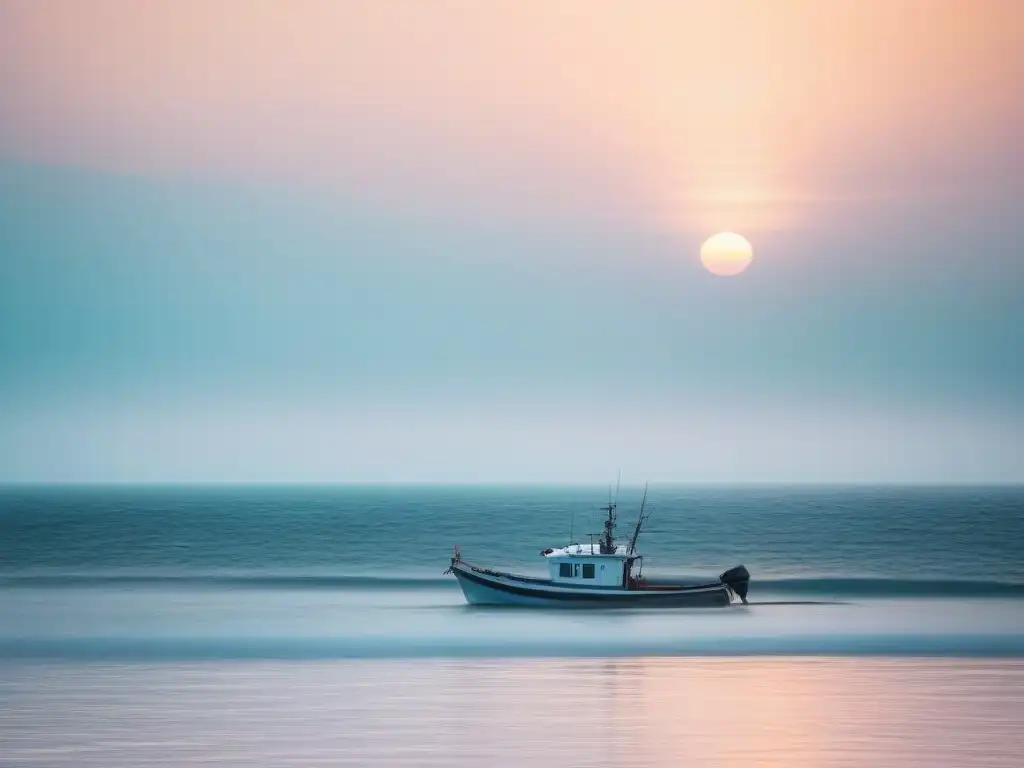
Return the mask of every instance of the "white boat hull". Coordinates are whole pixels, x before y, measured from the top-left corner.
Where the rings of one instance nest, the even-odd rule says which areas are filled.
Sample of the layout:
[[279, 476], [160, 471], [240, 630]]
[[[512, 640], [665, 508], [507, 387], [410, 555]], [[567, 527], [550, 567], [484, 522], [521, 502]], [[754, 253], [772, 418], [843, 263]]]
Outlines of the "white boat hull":
[[463, 562], [455, 562], [451, 569], [459, 584], [468, 603], [476, 605], [507, 605], [572, 608], [617, 607], [704, 607], [729, 606], [734, 595], [728, 586], [721, 582], [692, 586], [666, 587], [651, 587], [632, 589], [592, 587], [569, 587], [556, 584], [549, 580], [529, 578], [475, 567]]

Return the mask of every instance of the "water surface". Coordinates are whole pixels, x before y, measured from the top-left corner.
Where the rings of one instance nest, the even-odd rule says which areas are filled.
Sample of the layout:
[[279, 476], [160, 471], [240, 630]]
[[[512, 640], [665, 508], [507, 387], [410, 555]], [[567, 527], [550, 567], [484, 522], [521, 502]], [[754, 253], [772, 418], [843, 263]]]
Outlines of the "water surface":
[[[1012, 488], [878, 488], [652, 489], [653, 519], [641, 542], [648, 575], [702, 579], [742, 562], [753, 572], [749, 606], [697, 610], [541, 611], [466, 606], [453, 578], [441, 576], [455, 542], [470, 561], [537, 574], [543, 567], [540, 550], [599, 529], [604, 488], [102, 488], [0, 488], [0, 764], [32, 767], [422, 765], [671, 766], [1018, 766], [1024, 749], [1024, 490]], [[622, 492], [620, 535], [627, 536], [640, 497], [635, 489]]]
[[177, 664], [0, 664], [0, 733], [6, 765], [100, 768], [200, 765], [241, 766], [509, 766], [537, 765], [678, 768], [776, 766], [791, 768], [929, 767], [1016, 768], [1024, 751], [1020, 714], [1024, 709], [1024, 665], [1018, 661], [816, 658], [781, 659], [640, 658], [593, 660], [417, 660], [334, 662], [253, 662]]

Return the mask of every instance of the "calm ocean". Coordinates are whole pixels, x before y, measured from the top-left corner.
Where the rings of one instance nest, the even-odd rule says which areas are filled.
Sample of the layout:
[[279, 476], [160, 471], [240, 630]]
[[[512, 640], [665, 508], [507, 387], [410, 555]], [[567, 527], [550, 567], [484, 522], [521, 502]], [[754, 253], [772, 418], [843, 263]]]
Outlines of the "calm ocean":
[[[576, 611], [470, 608], [445, 570], [454, 543], [471, 562], [540, 573], [540, 550], [599, 530], [607, 489], [491, 487], [120, 487], [44, 488], [10, 487], [0, 490], [0, 741], [0, 764], [42, 766], [188, 765], [205, 761], [228, 765], [518, 765], [541, 758], [563, 765], [1016, 766], [1024, 745], [1018, 723], [1024, 703], [1024, 488], [652, 488], [647, 503], [654, 514], [640, 541], [650, 575], [713, 576], [740, 562], [752, 571], [750, 606], [699, 610]], [[639, 506], [640, 490], [620, 491], [619, 536], [627, 537]]]

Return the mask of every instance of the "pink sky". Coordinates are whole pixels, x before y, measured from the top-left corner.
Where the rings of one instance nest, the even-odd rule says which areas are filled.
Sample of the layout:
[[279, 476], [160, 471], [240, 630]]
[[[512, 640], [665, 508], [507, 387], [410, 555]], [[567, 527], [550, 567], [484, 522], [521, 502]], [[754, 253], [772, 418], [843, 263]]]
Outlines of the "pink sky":
[[1024, 169], [1018, 131], [1024, 123], [1021, 12], [1017, 0], [950, 1], [908, 0], [764, 0], [704, 2], [520, 2], [265, 0], [55, 0], [0, 2], [0, 157], [140, 172], [260, 177], [335, 185], [349, 197], [400, 211], [621, 220], [675, 229], [756, 231], [806, 225], [852, 205], [887, 205], [905, 198], [974, 197], [1008, 192]]

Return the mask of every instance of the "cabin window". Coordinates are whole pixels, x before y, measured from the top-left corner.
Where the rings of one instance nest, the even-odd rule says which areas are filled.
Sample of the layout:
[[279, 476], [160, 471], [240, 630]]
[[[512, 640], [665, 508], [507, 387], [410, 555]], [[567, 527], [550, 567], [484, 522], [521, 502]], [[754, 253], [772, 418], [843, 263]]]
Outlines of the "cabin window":
[[595, 578], [595, 564], [583, 564], [582, 570], [582, 574], [583, 578]]
[[575, 563], [574, 568], [574, 577], [579, 577], [580, 573], [580, 565]]
[[572, 578], [572, 564], [568, 563], [560, 563], [559, 576], [563, 578]]

